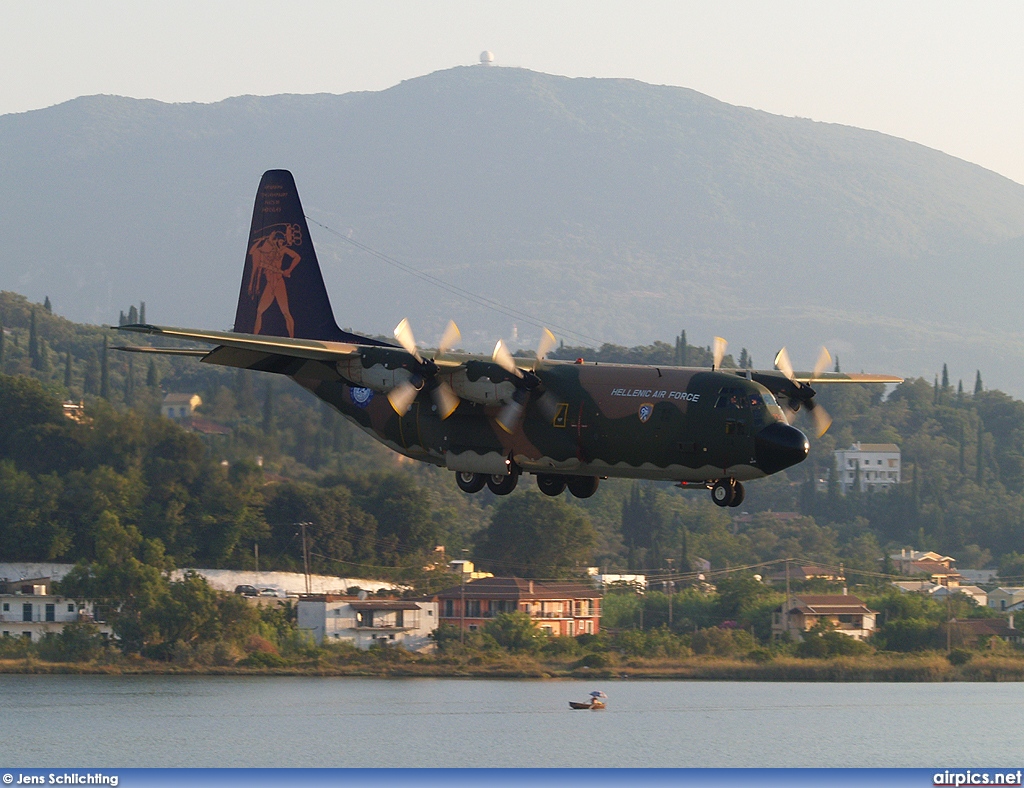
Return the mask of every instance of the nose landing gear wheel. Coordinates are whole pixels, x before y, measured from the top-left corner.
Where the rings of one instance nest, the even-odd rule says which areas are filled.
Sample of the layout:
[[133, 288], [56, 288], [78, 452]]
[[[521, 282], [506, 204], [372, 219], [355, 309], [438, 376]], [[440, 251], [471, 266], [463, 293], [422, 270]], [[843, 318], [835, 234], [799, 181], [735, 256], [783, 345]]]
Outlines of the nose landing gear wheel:
[[715, 483], [711, 490], [712, 499], [715, 504], [721, 507], [736, 507], [740, 505], [744, 499], [745, 495], [743, 485], [733, 479], [722, 479]]
[[566, 479], [562, 476], [551, 474], [537, 474], [537, 485], [541, 492], [549, 496], [558, 496], [566, 489]]
[[487, 482], [487, 477], [480, 473], [466, 472], [456, 472], [456, 479], [458, 487], [464, 492], [471, 494], [481, 491]]
[[508, 495], [516, 488], [518, 480], [518, 473], [514, 472], [504, 476], [500, 475], [491, 475], [486, 477], [486, 482], [487, 486], [492, 493], [496, 495]]

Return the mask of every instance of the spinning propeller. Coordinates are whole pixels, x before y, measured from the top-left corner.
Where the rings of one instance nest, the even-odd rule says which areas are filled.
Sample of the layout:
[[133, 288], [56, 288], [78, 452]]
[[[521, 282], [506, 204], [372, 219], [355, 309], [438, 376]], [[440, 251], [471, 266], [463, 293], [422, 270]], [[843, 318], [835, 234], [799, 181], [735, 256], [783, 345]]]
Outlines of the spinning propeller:
[[[775, 366], [791, 383], [793, 387], [780, 391], [787, 398], [787, 409], [794, 415], [803, 405], [814, 422], [817, 437], [821, 437], [830, 427], [832, 420], [824, 407], [815, 403], [814, 398], [816, 393], [809, 383], [797, 380], [786, 348], [784, 346], [776, 356]], [[826, 348], [822, 348], [810, 378], [813, 383], [831, 363], [832, 359]]]
[[[447, 383], [435, 380], [439, 368], [433, 359], [424, 359], [418, 351], [410, 324], [407, 319], [403, 319], [394, 331], [394, 335], [402, 347], [413, 357], [415, 364], [412, 370], [412, 377], [395, 388], [387, 394], [388, 401], [399, 416], [404, 416], [420, 391], [426, 385], [434, 401], [441, 419], [447, 419], [459, 405], [459, 398]], [[439, 357], [457, 345], [462, 337], [454, 321], [449, 322], [440, 340], [435, 358]]]
[[[517, 378], [512, 401], [502, 408], [495, 420], [502, 429], [512, 434], [520, 425], [531, 393], [542, 384], [535, 372], [537, 367], [555, 345], [556, 339], [550, 331], [544, 328], [535, 354], [536, 359], [533, 365], [533, 371], [525, 371], [519, 368], [503, 340], [498, 340], [492, 354], [492, 360], [503, 369]], [[554, 418], [557, 402], [552, 394], [545, 391], [537, 402], [545, 416], [549, 414]]]

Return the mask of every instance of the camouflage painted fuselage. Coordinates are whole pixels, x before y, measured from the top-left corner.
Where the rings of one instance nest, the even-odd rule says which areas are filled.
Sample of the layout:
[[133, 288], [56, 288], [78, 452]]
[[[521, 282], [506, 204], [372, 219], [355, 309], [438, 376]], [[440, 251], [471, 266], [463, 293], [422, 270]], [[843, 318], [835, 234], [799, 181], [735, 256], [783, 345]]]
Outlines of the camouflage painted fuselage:
[[[423, 391], [403, 417], [398, 415], [380, 391], [395, 381], [380, 380], [376, 390], [355, 384], [322, 364], [317, 374], [310, 363], [293, 378], [387, 446], [411, 458], [455, 470], [488, 474], [506, 474], [509, 459], [525, 472], [699, 482], [729, 477], [742, 481], [763, 477], [803, 460], [807, 450], [805, 436], [785, 423], [781, 409], [767, 388], [732, 371], [559, 362], [545, 362], [535, 371], [544, 389], [558, 404], [543, 409], [532, 396], [520, 427], [509, 434], [494, 421], [507, 392], [485, 377], [481, 383], [494, 387], [494, 406], [464, 399], [450, 417], [441, 421], [430, 397]], [[348, 374], [362, 378], [363, 370], [357, 368]]]

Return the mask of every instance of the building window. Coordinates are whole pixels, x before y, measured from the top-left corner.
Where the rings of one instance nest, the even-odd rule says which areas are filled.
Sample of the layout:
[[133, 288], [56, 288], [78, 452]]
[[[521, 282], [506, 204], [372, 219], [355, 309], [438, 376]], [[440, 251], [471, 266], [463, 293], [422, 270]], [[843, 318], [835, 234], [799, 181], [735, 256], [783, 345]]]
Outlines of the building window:
[[50, 622], [55, 622], [55, 604], [45, 604], [45, 621]]
[[23, 603], [23, 609], [22, 613], [24, 622], [32, 622], [32, 603]]
[[395, 627], [404, 627], [404, 610], [397, 610], [395, 614]]
[[31, 631], [23, 631], [22, 636], [23, 638], [28, 640], [31, 641], [31, 637], [32, 635]]
[[10, 608], [9, 603], [5, 602], [3, 604], [3, 612], [9, 612]]
[[481, 604], [480, 600], [467, 600], [466, 603], [467, 607], [466, 614], [467, 617], [480, 617], [481, 613]]
[[73, 603], [69, 603], [67, 606], [67, 612], [69, 613], [73, 613], [75, 612], [74, 605]]
[[478, 630], [478, 626], [474, 624], [470, 624], [468, 627], [469, 631], [474, 632]]
[[454, 605], [453, 600], [444, 600], [444, 611], [443, 615], [446, 617], [454, 617]]

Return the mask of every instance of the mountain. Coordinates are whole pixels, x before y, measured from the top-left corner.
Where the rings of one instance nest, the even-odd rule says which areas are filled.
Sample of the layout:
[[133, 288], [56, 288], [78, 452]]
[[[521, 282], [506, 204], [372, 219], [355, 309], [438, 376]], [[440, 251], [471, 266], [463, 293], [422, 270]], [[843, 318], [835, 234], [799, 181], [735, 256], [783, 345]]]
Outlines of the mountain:
[[130, 304], [145, 300], [150, 322], [222, 328], [232, 323], [255, 186], [264, 169], [283, 167], [294, 171], [307, 215], [331, 229], [311, 225], [339, 324], [385, 335], [405, 315], [427, 345], [454, 316], [471, 348], [482, 349], [518, 324], [523, 345], [533, 344], [539, 330], [527, 320], [495, 312], [415, 277], [347, 240], [544, 322], [569, 344], [611, 342], [628, 345], [669, 339], [685, 328], [691, 342], [708, 344], [717, 333], [750, 350], [758, 366], [768, 366], [778, 346], [787, 345], [798, 364], [809, 365], [823, 342], [851, 369], [931, 376], [944, 364], [969, 387], [979, 367], [987, 384], [1024, 394], [1024, 333], [1017, 318], [1016, 295], [1024, 290], [1024, 186], [946, 154], [884, 134], [732, 106], [690, 90], [624, 80], [565, 78], [518, 69], [474, 66], [436, 72], [372, 94], [245, 96], [204, 106], [95, 95], [0, 120], [0, 289], [53, 300], [54, 310], [78, 321], [113, 322]]

